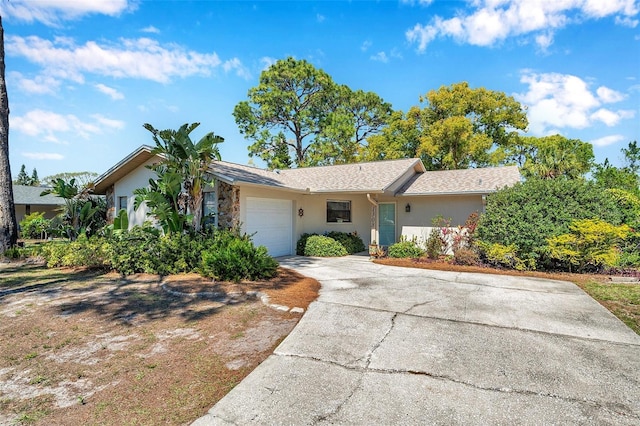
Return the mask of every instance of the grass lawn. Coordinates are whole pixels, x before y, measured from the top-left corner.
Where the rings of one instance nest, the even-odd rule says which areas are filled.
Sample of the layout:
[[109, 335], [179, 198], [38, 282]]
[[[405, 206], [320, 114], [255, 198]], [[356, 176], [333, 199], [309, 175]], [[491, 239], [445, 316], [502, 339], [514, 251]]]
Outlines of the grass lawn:
[[524, 272], [483, 267], [454, 265], [446, 262], [431, 262], [423, 261], [417, 262], [411, 259], [396, 259], [387, 258], [374, 261], [381, 264], [449, 271], [487, 273], [517, 276], [528, 276], [573, 282], [606, 308], [633, 330], [640, 335], [640, 283], [630, 284], [621, 284], [609, 283], [606, 276], [581, 274], [561, 273], [549, 273], [533, 271]]
[[[243, 290], [257, 290], [269, 294], [272, 303], [306, 308], [317, 295], [319, 283], [284, 269], [277, 279], [263, 282], [232, 283], [213, 283], [193, 277], [176, 277], [166, 284], [171, 286], [171, 293], [162, 289], [158, 276], [136, 275], [124, 279], [112, 273], [47, 269], [40, 264], [0, 264], [0, 424], [85, 425], [189, 424], [202, 415], [269, 355], [300, 319], [300, 314], [280, 312], [242, 294]], [[213, 299], [199, 298], [179, 294], [214, 287], [216, 292], [235, 293], [234, 304], [223, 304]]]

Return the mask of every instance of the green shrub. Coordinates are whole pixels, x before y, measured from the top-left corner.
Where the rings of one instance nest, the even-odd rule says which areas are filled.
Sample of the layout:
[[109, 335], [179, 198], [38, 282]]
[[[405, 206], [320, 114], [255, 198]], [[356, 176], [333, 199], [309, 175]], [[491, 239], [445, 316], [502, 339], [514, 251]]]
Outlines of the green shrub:
[[578, 272], [600, 270], [614, 266], [618, 263], [619, 252], [617, 245], [629, 234], [629, 227], [625, 225], [615, 226], [598, 219], [586, 219], [574, 221], [571, 225], [569, 233], [549, 238], [547, 248], [549, 257], [569, 264], [569, 271], [574, 266]]
[[365, 247], [364, 243], [360, 237], [355, 233], [351, 233], [332, 231], [333, 232], [328, 232], [325, 236], [333, 239], [340, 243], [346, 250], [348, 254], [353, 254], [365, 251]]
[[116, 233], [111, 236], [108, 253], [109, 261], [113, 269], [124, 275], [128, 275], [141, 272], [154, 274], [161, 270], [166, 271], [167, 259], [163, 259], [161, 255], [159, 232], [155, 228], [148, 226], [136, 226], [131, 229], [120, 233]]
[[306, 255], [305, 254], [305, 249], [308, 238], [315, 235], [319, 235], [315, 233], [305, 233], [303, 234], [302, 234], [297, 242], [296, 247], [296, 254], [302, 256]]
[[517, 254], [516, 246], [513, 244], [506, 246], [499, 243], [486, 243], [479, 241], [478, 245], [483, 256], [487, 263], [493, 266], [500, 267], [505, 267], [518, 270], [535, 269], [535, 264], [528, 263], [518, 257]]
[[45, 238], [47, 230], [50, 228], [51, 222], [50, 220], [44, 218], [44, 212], [34, 212], [24, 217], [20, 222], [20, 232], [22, 238], [37, 239]]
[[474, 266], [479, 264], [480, 262], [479, 254], [474, 250], [470, 248], [463, 247], [455, 251], [453, 257], [453, 263], [457, 265], [470, 266]]
[[244, 279], [251, 280], [270, 278], [276, 275], [278, 263], [267, 253], [267, 249], [263, 246], [256, 247], [247, 235], [241, 236], [231, 231], [218, 231], [215, 235], [215, 242], [212, 247], [202, 252], [201, 273], [206, 276], [221, 280], [239, 281]]
[[443, 243], [440, 230], [440, 229], [435, 227], [431, 229], [431, 230], [428, 238], [426, 242], [426, 254], [429, 259], [438, 259], [442, 252]]
[[531, 179], [487, 196], [486, 212], [481, 216], [477, 231], [478, 239], [489, 244], [497, 243], [505, 247], [513, 247], [513, 254], [527, 265], [545, 267], [545, 252], [548, 238], [568, 233], [570, 224], [576, 219], [600, 219], [615, 225], [621, 223], [622, 215], [611, 195], [590, 182], [579, 179], [570, 179], [559, 178], [547, 180]]
[[308, 237], [305, 247], [304, 256], [327, 257], [333, 257], [344, 256], [348, 254], [344, 246], [332, 238], [318, 235], [313, 235]]
[[388, 256], [394, 258], [416, 258], [422, 256], [424, 252], [415, 242], [411, 241], [401, 241], [392, 245], [388, 249]]
[[88, 238], [84, 235], [80, 235], [80, 237], [74, 241], [70, 242], [64, 241], [54, 241], [45, 243], [40, 247], [39, 252], [45, 259], [48, 267], [97, 267], [102, 268], [109, 264], [108, 258], [109, 244], [105, 239], [95, 236]]

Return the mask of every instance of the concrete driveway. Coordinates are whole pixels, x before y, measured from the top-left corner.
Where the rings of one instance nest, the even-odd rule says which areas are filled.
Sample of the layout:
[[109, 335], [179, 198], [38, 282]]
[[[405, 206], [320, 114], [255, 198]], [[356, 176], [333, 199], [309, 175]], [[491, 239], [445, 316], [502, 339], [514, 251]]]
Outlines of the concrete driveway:
[[279, 262], [323, 283], [319, 299], [311, 305], [295, 329], [266, 361], [193, 425], [232, 424], [548, 424], [640, 424], [640, 337], [572, 283], [529, 278], [420, 270], [376, 265], [365, 257], [353, 256], [335, 259], [290, 257]]

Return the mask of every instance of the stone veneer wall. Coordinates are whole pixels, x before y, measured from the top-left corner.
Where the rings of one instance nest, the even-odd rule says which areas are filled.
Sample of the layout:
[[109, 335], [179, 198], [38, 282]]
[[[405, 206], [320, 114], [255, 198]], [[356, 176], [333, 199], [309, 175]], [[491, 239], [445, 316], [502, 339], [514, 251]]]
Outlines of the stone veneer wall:
[[107, 223], [112, 223], [115, 216], [115, 206], [114, 185], [110, 185], [105, 192], [106, 196], [106, 209], [107, 207], [106, 215]]
[[218, 181], [218, 227], [224, 229], [230, 229], [239, 225], [240, 209], [240, 192], [238, 187], [233, 186], [221, 181]]

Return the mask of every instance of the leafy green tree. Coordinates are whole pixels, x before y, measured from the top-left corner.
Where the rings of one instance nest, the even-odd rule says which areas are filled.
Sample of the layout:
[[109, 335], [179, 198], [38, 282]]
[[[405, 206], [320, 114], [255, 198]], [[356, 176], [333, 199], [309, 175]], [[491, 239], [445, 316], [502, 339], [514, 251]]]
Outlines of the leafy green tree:
[[486, 244], [498, 243], [507, 246], [515, 245], [515, 255], [529, 265], [545, 266], [545, 250], [548, 238], [569, 233], [572, 221], [583, 219], [600, 219], [614, 225], [621, 225], [622, 217], [621, 212], [611, 194], [601, 190], [595, 183], [581, 179], [543, 179], [531, 178], [523, 182], [488, 195], [485, 213], [481, 217], [477, 231], [479, 240]]
[[17, 243], [18, 233], [18, 225], [16, 220], [14, 204], [13, 189], [10, 164], [9, 159], [9, 105], [5, 77], [5, 65], [4, 32], [0, 15], [0, 254], [11, 248]]
[[381, 132], [388, 123], [393, 111], [391, 105], [385, 102], [376, 94], [372, 92], [365, 92], [361, 90], [353, 91], [348, 87], [344, 85], [337, 87], [334, 97], [334, 104], [323, 125], [317, 141], [309, 149], [310, 164], [317, 165], [343, 164], [357, 162], [366, 146], [369, 138]]
[[517, 135], [517, 131], [526, 129], [528, 123], [525, 110], [515, 99], [501, 92], [491, 91], [484, 88], [470, 88], [467, 82], [462, 82], [431, 91], [419, 99], [421, 103], [425, 103], [425, 107], [414, 106], [400, 120], [396, 113], [392, 119], [390, 126], [379, 135], [371, 138], [365, 157], [374, 158], [397, 158], [401, 155], [408, 156], [420, 156], [428, 170], [456, 169], [497, 164], [504, 162], [505, 156], [504, 150], [512, 144]]
[[619, 168], [611, 165], [608, 159], [607, 159], [601, 164], [597, 164], [593, 166], [592, 177], [599, 186], [608, 189], [620, 189], [640, 196], [639, 180], [638, 175], [632, 172], [629, 168], [625, 167]]
[[638, 175], [640, 171], [640, 148], [637, 143], [637, 141], [633, 141], [629, 143], [627, 148], [622, 148], [622, 153], [624, 154], [627, 165], [626, 167], [634, 174]]
[[518, 146], [527, 147], [519, 152], [524, 152], [525, 161], [522, 167], [522, 174], [527, 178], [535, 177], [543, 179], [550, 179], [564, 177], [573, 179], [582, 177], [592, 168], [594, 157], [592, 144], [576, 139], [569, 139], [557, 134], [552, 136], [542, 137], [519, 137]]
[[[380, 133], [370, 136], [367, 141], [367, 146], [361, 150], [360, 159], [366, 161], [375, 161], [418, 157], [418, 148], [420, 144], [420, 135], [425, 132], [420, 119], [420, 109], [417, 107], [412, 107], [406, 114], [401, 111], [394, 111], [391, 115], [387, 126], [383, 128]], [[429, 163], [427, 158], [425, 163]]]
[[[263, 159], [270, 167], [283, 166], [290, 162], [299, 167], [314, 165], [343, 163], [356, 161], [360, 149], [368, 137], [380, 131], [391, 113], [391, 106], [374, 93], [359, 90], [354, 92], [349, 87], [337, 85], [329, 75], [306, 61], [289, 58], [278, 61], [261, 74], [259, 84], [248, 91], [248, 100], [236, 104], [233, 114], [240, 131], [247, 139], [255, 141], [249, 148], [249, 154]], [[285, 157], [283, 146], [286, 142], [287, 148]]]
[[[202, 224], [202, 207], [203, 195], [205, 186], [213, 182], [212, 177], [208, 174], [208, 170], [213, 161], [220, 160], [220, 153], [217, 145], [225, 140], [221, 137], [209, 132], [196, 142], [191, 139], [190, 133], [198, 127], [201, 123], [185, 124], [177, 130], [158, 130], [149, 124], [144, 124], [144, 128], [151, 132], [156, 146], [151, 152], [163, 158], [160, 163], [149, 166], [159, 178], [155, 181], [151, 180], [149, 189], [136, 192], [136, 210], [145, 200], [152, 211], [161, 221], [167, 219], [167, 230], [176, 231], [187, 211], [191, 214], [193, 230], [200, 231]], [[184, 208], [179, 202], [184, 194]]]
[[57, 180], [60, 179], [68, 183], [74, 178], [76, 184], [80, 187], [91, 186], [97, 177], [99, 176], [98, 173], [86, 171], [82, 171], [80, 172], [65, 172], [52, 175], [46, 177], [42, 179], [42, 183], [46, 186], [50, 187], [56, 185]]

